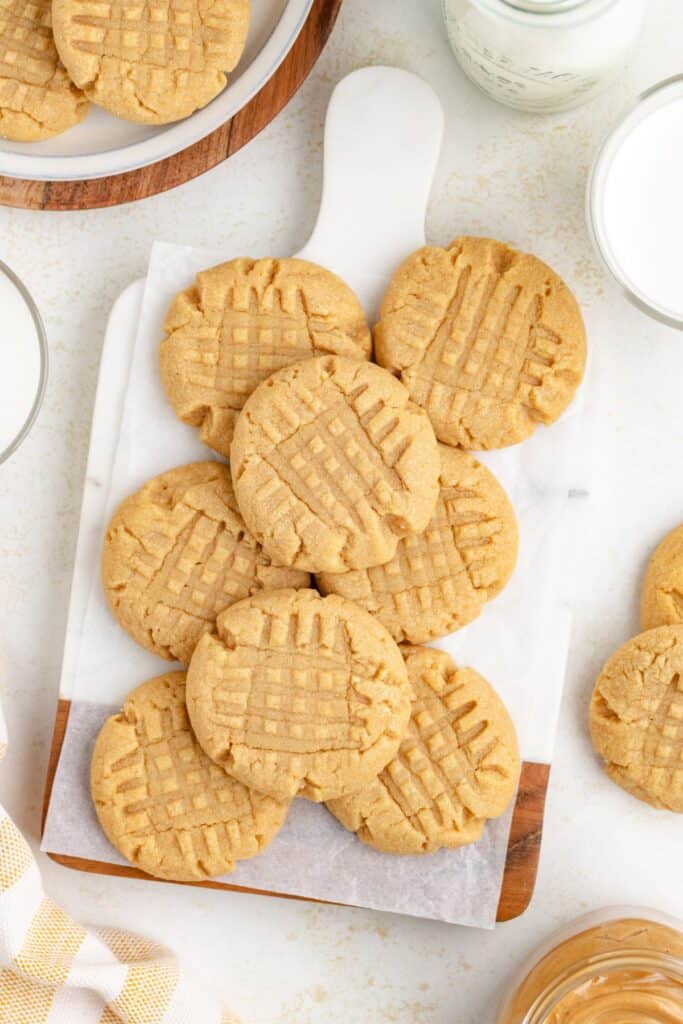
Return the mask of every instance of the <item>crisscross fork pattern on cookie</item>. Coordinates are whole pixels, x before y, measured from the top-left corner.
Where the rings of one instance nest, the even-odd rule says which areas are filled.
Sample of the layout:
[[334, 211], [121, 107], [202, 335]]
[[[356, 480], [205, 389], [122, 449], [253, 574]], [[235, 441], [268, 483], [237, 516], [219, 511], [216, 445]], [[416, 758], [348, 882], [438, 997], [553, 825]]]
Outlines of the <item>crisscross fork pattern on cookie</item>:
[[518, 285], [511, 286], [497, 273], [475, 278], [469, 265], [460, 270], [444, 317], [427, 345], [413, 343], [418, 353], [417, 364], [408, 371], [415, 400], [429, 410], [447, 403], [462, 402], [461, 391], [469, 392], [463, 412], [469, 414], [476, 408], [478, 396], [505, 402], [518, 398], [523, 405], [529, 388], [542, 385], [537, 367], [552, 368], [557, 348], [561, 342], [559, 336], [542, 322], [542, 297], [538, 294], [529, 299]]
[[368, 515], [388, 505], [390, 493], [400, 490], [400, 481], [393, 466], [410, 442], [406, 437], [391, 449], [382, 442], [397, 427], [396, 417], [386, 422], [382, 400], [365, 409], [363, 399], [369, 388], [363, 384], [354, 393], [330, 405], [301, 385], [293, 385], [288, 406], [276, 401], [279, 422], [289, 426], [286, 430], [272, 430], [273, 450], [266, 460], [273, 470], [273, 488], [274, 516], [291, 514], [302, 526], [313, 516], [351, 531], [364, 530]]
[[[456, 683], [438, 696], [420, 695], [415, 702], [407, 735], [396, 757], [379, 777], [379, 781], [401, 812], [428, 840], [435, 839], [445, 828], [463, 829], [473, 816], [468, 806], [468, 793], [479, 793], [477, 770], [482, 762], [495, 748], [497, 741], [494, 736], [487, 744], [480, 744], [475, 751], [471, 745], [489, 729], [489, 723], [478, 717], [476, 701], [467, 699], [462, 683]], [[467, 727], [462, 724], [467, 718]]]
[[653, 783], [660, 789], [665, 789], [672, 784], [683, 782], [683, 677], [677, 672], [665, 688], [642, 737], [642, 754], [647, 771]]
[[[473, 510], [472, 503], [479, 497], [472, 492], [454, 487], [441, 489], [436, 511], [425, 532], [420, 535], [411, 534], [399, 541], [395, 557], [388, 563], [367, 570], [373, 593], [389, 598], [402, 615], [410, 615], [411, 608], [417, 614], [421, 609], [421, 592], [426, 588], [434, 592], [434, 600], [453, 601], [456, 580], [464, 574], [462, 586], [475, 592], [492, 583], [490, 579], [484, 582], [484, 569], [489, 565], [495, 568], [495, 560], [491, 550], [494, 540], [493, 531], [490, 527], [492, 520], [483, 509]], [[465, 502], [471, 511], [460, 510]]]
[[196, 0], [78, 0], [72, 22], [76, 36], [73, 41], [73, 49], [102, 58], [121, 59], [135, 66], [203, 72], [207, 67], [222, 69], [228, 67], [229, 33], [224, 18], [202, 12]]
[[[208, 679], [212, 692], [212, 718], [217, 725], [229, 728], [232, 743], [243, 743], [251, 748], [293, 755], [329, 751], [359, 751], [363, 746], [367, 727], [363, 711], [372, 702], [361, 690], [364, 679], [381, 676], [381, 666], [360, 661], [352, 655], [341, 622], [334, 627], [334, 640], [330, 646], [330, 629], [317, 614], [306, 620], [294, 612], [285, 620], [264, 612], [262, 616], [262, 632], [258, 646], [239, 646], [234, 652], [215, 646], [212, 650], [213, 678]], [[325, 645], [319, 642], [324, 632], [327, 637]]]
[[205, 312], [208, 324], [202, 328], [195, 345], [188, 343], [182, 354], [187, 366], [188, 382], [193, 386], [221, 393], [221, 403], [238, 411], [256, 386], [278, 369], [314, 354], [303, 292], [296, 289], [285, 309], [281, 290], [274, 287], [270, 289], [273, 304], [266, 307], [255, 290], [250, 288], [245, 310], [236, 308], [235, 290], [230, 288], [222, 310], [209, 308]]
[[185, 616], [213, 623], [217, 611], [231, 602], [249, 594], [254, 587], [257, 553], [256, 544], [245, 537], [234, 536], [221, 523], [197, 512], [178, 534], [175, 517], [158, 524], [158, 532], [163, 538], [156, 553], [141, 544], [131, 562], [131, 567], [140, 577], [140, 589], [144, 594], [145, 603], [152, 613], [155, 627], [160, 626], [162, 618], [168, 627], [185, 623]]
[[[122, 777], [115, 791], [121, 799], [121, 819], [124, 831], [142, 837], [173, 831], [198, 830], [211, 824], [224, 829], [226, 820], [230, 820], [238, 831], [253, 818], [248, 789], [236, 786], [222, 770], [211, 762], [194, 741], [184, 712], [164, 707], [155, 713], [148, 712], [137, 724], [136, 732], [140, 745], [138, 750], [111, 765], [112, 774]], [[200, 833], [196, 833], [195, 840], [200, 839]], [[180, 844], [182, 836], [174, 840]]]
[[58, 63], [58, 59], [52, 36], [50, 12], [50, 3], [45, 0], [0, 0], [0, 78], [12, 79], [16, 97], [27, 87], [42, 89], [47, 93]]

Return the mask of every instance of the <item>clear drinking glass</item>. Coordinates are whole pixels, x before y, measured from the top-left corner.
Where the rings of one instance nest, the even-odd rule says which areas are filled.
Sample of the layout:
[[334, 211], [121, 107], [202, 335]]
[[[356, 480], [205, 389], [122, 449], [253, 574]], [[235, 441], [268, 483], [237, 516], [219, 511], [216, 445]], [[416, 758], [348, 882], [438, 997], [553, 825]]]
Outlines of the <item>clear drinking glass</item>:
[[[683, 75], [677, 75], [654, 85], [639, 96], [635, 103], [610, 132], [598, 151], [588, 180], [586, 196], [586, 213], [589, 231], [597, 253], [628, 299], [644, 313], [672, 327], [683, 329], [683, 293], [678, 283], [681, 216], [678, 184], [683, 170], [683, 146], [673, 146], [683, 131]], [[640, 133], [652, 119], [666, 114], [668, 110], [675, 111], [675, 131], [665, 141], [660, 150], [642, 142]], [[638, 178], [632, 158], [634, 148], [648, 155], [647, 177]], [[632, 180], [625, 186], [616, 179], [622, 164], [631, 169]], [[657, 251], [643, 272], [642, 259], [635, 258], [639, 252], [649, 253], [653, 245]], [[665, 270], [676, 278], [666, 286], [661, 264], [664, 254], [668, 254]], [[662, 213], [658, 200], [666, 200], [669, 205]], [[634, 220], [634, 214], [640, 211], [641, 221]], [[617, 221], [621, 224], [619, 232], [614, 230]], [[627, 235], [623, 229], [627, 223], [630, 227]]]
[[4, 262], [0, 261], [0, 352], [2, 356], [2, 372], [0, 376], [0, 465], [18, 449], [29, 433], [38, 415], [46, 389], [48, 366], [48, 349], [45, 329], [36, 305], [24, 284]]

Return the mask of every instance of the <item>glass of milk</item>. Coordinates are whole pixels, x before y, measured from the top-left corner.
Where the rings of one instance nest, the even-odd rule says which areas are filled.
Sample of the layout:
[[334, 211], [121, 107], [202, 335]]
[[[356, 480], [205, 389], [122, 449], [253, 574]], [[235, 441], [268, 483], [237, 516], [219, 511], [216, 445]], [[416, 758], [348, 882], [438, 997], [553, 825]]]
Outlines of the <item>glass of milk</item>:
[[683, 126], [683, 74], [661, 82], [645, 92], [609, 135], [598, 152], [587, 186], [587, 220], [595, 246], [604, 263], [630, 300], [644, 312], [669, 325], [683, 330]]
[[7, 460], [17, 449], [27, 436], [37, 417], [43, 399], [47, 380], [48, 354], [45, 330], [37, 308], [25, 286], [7, 265], [0, 261], [0, 352], [2, 359], [2, 371], [0, 375], [0, 464]]
[[490, 97], [509, 106], [536, 113], [548, 113], [570, 109], [592, 98], [605, 88], [624, 65], [640, 31], [646, 0], [442, 0], [443, 12], [451, 45], [465, 73]]

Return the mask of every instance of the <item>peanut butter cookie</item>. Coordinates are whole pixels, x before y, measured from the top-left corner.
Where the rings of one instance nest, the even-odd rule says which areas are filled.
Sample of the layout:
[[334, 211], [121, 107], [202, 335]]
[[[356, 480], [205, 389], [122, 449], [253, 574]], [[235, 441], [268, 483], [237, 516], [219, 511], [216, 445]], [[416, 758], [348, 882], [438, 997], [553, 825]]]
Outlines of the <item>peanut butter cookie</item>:
[[206, 753], [230, 774], [252, 788], [283, 800], [299, 795], [319, 802], [364, 788], [395, 754], [406, 730], [410, 709], [410, 693], [406, 671], [399, 649], [381, 624], [351, 602], [336, 596], [324, 598], [312, 590], [264, 592], [234, 605], [217, 616], [218, 636], [206, 634], [198, 644], [188, 670], [187, 706], [197, 737]]
[[590, 707], [590, 730], [594, 748], [604, 758], [607, 774], [620, 786], [640, 799], [660, 808], [683, 812], [683, 625], [668, 625], [649, 630], [628, 641], [609, 659], [596, 683]]
[[322, 593], [336, 593], [351, 599], [377, 616], [397, 642], [419, 643], [449, 634], [467, 624], [479, 615], [485, 603], [501, 591], [511, 576], [517, 558], [518, 538], [515, 514], [503, 489], [491, 472], [468, 453], [441, 445], [440, 491], [436, 509], [425, 531], [402, 538], [392, 559], [383, 565], [339, 574], [322, 573], [316, 577]]
[[360, 303], [349, 287], [336, 275], [312, 263], [296, 259], [237, 259], [199, 273], [193, 286], [176, 297], [169, 310], [165, 322], [166, 337], [160, 347], [161, 378], [168, 397], [178, 416], [185, 422], [199, 428], [202, 441], [229, 457], [235, 421], [246, 399], [260, 383], [278, 369], [315, 355], [337, 354], [366, 360], [372, 354], [371, 336]]
[[370, 363], [335, 357], [321, 357], [300, 362], [275, 373], [250, 396], [237, 423], [231, 453], [232, 474], [239, 506], [247, 526], [274, 560], [313, 572], [339, 572], [381, 564], [393, 557], [400, 537], [425, 529], [437, 503], [440, 457], [434, 432], [425, 413], [411, 402], [407, 391], [391, 374]]
[[225, 86], [228, 72], [236, 66], [244, 48], [250, 19], [250, 0], [218, 0], [208, 5], [192, 0], [52, 0], [55, 41], [59, 54], [72, 79], [92, 102], [127, 120], [147, 124], [162, 124], [178, 120], [209, 103]]
[[420, 647], [407, 647], [403, 649], [413, 694], [412, 711], [408, 730], [398, 752], [376, 779], [360, 792], [327, 803], [328, 808], [348, 830], [356, 832], [362, 841], [380, 851], [396, 854], [429, 853], [442, 847], [453, 848], [476, 841], [481, 835], [486, 820], [503, 814], [514, 796], [521, 766], [515, 730], [505, 707], [488, 683], [471, 668], [457, 668], [445, 652]]
[[650, 560], [644, 580], [641, 601], [641, 628], [647, 630], [662, 625], [683, 624], [683, 524], [674, 529], [662, 540]]
[[494, 449], [514, 444], [530, 436], [539, 423], [552, 424], [567, 407], [583, 377], [586, 357], [585, 330], [579, 306], [565, 283], [540, 260], [491, 239], [462, 237], [454, 240], [448, 248], [425, 247], [411, 255], [394, 275], [383, 302], [375, 335], [376, 361], [397, 373], [415, 402], [427, 410], [440, 441], [472, 449]]
[[151, 875], [168, 880], [195, 881], [231, 872], [239, 860], [247, 859], [261, 852], [275, 836], [286, 819], [289, 804], [251, 791], [223, 771], [207, 757], [197, 743], [190, 726], [185, 705], [185, 673], [175, 672], [151, 679], [131, 692], [121, 712], [107, 719], [96, 740], [91, 767], [91, 790], [96, 813], [109, 840], [132, 864]]
[[0, 137], [21, 142], [39, 141], [61, 133], [85, 119], [89, 105], [83, 93], [73, 84], [59, 58], [52, 33], [51, 0], [0, 0]]
[[228, 467], [215, 461], [185, 465], [154, 478], [121, 504], [106, 530], [102, 563], [102, 575], [107, 600], [114, 616], [138, 643], [162, 657], [187, 664], [200, 637], [215, 628], [216, 614], [226, 607], [262, 589], [308, 586], [311, 580], [307, 573], [273, 564], [247, 530], [238, 509]]

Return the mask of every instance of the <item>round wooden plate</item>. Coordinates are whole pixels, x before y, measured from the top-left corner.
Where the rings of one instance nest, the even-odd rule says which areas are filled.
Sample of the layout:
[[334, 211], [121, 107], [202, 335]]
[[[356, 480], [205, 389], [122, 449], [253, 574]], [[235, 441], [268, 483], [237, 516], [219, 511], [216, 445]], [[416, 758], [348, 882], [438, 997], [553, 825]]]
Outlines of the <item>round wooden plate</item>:
[[162, 161], [124, 174], [82, 181], [36, 181], [0, 176], [0, 204], [17, 208], [49, 210], [79, 210], [107, 207], [148, 197], [175, 187], [209, 170], [229, 157], [256, 136], [284, 107], [300, 87], [318, 58], [334, 26], [342, 0], [315, 0], [303, 28], [287, 56], [276, 72], [248, 104], [220, 127], [200, 141]]

